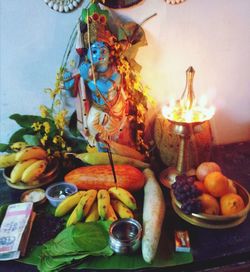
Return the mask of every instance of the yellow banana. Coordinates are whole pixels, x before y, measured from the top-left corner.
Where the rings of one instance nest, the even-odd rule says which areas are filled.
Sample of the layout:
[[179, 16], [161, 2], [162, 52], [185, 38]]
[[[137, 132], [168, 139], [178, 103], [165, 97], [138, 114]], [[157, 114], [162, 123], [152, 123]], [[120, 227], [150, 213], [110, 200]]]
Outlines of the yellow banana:
[[21, 141], [17, 142], [16, 142], [11, 145], [10, 148], [15, 151], [19, 151], [22, 150], [28, 146], [29, 145], [25, 142]]
[[84, 191], [80, 191], [76, 193], [70, 196], [69, 196], [62, 201], [57, 207], [55, 211], [55, 216], [58, 217], [64, 216], [64, 215], [75, 207], [79, 202], [81, 198], [85, 192]]
[[111, 199], [111, 204], [114, 210], [119, 216], [121, 218], [134, 218], [134, 216], [131, 210], [125, 205], [120, 201], [116, 199]]
[[10, 153], [8, 154], [4, 154], [0, 155], [0, 168], [5, 168], [13, 166], [17, 163], [16, 158], [16, 153]]
[[105, 219], [105, 218], [107, 215], [108, 209], [110, 205], [110, 196], [107, 190], [102, 189], [100, 190], [99, 190], [97, 195], [98, 203], [98, 212], [101, 219]]
[[118, 220], [118, 219], [114, 210], [112, 206], [113, 205], [109, 205], [109, 206], [106, 218], [104, 218], [110, 221], [114, 221]]
[[[104, 152], [93, 152], [89, 153], [85, 153], [77, 154], [76, 157], [77, 158], [91, 165], [105, 165], [110, 164], [108, 153]], [[149, 167], [149, 164], [140, 160], [116, 154], [113, 154], [112, 157], [115, 164], [128, 164], [133, 166], [136, 167], [144, 169]]]
[[21, 181], [23, 173], [25, 170], [26, 169], [35, 162], [38, 161], [35, 159], [29, 159], [31, 160], [22, 161], [18, 162], [14, 167], [11, 172], [10, 176], [10, 180], [13, 184], [14, 183]]
[[90, 194], [86, 192], [84, 192], [83, 195], [77, 205], [72, 212], [70, 216], [67, 221], [66, 226], [67, 227], [71, 226], [72, 224], [76, 224], [78, 222], [82, 220], [83, 216], [83, 209], [86, 203], [89, 198]]
[[112, 187], [108, 190], [111, 198], [114, 198], [119, 200], [126, 205], [129, 209], [134, 210], [137, 208], [136, 201], [132, 194], [126, 190], [120, 187]]
[[93, 190], [89, 190], [85, 193], [89, 196], [86, 202], [83, 207], [83, 215], [85, 218], [88, 214], [95, 200], [97, 195], [97, 191], [92, 189]]
[[37, 159], [41, 160], [42, 159], [46, 159], [47, 157], [47, 152], [42, 148], [38, 146], [34, 146], [30, 147], [27, 147], [20, 151], [16, 153], [16, 159], [17, 161], [21, 161], [31, 159]]
[[32, 164], [24, 170], [21, 180], [25, 183], [29, 183], [38, 179], [41, 174], [45, 171], [47, 165], [47, 161], [45, 160], [38, 160]]
[[98, 220], [99, 219], [98, 206], [97, 201], [95, 201], [92, 206], [90, 210], [88, 215], [87, 216], [85, 220], [85, 222], [94, 222]]

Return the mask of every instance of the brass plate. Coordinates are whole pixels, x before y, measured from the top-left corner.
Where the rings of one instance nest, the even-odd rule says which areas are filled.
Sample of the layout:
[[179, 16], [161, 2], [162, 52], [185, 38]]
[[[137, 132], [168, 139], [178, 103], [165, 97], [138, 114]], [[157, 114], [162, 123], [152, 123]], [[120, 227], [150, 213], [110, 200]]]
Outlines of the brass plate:
[[58, 160], [54, 159], [50, 160], [44, 174], [39, 178], [40, 179], [31, 183], [33, 184], [26, 184], [22, 182], [12, 183], [10, 181], [10, 174], [13, 167], [8, 168], [4, 169], [3, 173], [3, 177], [4, 177], [8, 186], [15, 189], [25, 190], [30, 189], [38, 188], [48, 184], [55, 180], [58, 175], [59, 169], [59, 164]]
[[[196, 218], [200, 220], [207, 221], [207, 222], [216, 224], [220, 222], [224, 223], [234, 221], [238, 219], [239, 220], [244, 217], [246, 217], [249, 211], [250, 207], [250, 197], [248, 191], [241, 185], [238, 182], [234, 181], [234, 184], [237, 190], [237, 192], [242, 198], [245, 204], [245, 208], [238, 213], [234, 215], [227, 216], [219, 215], [210, 215], [202, 213], [196, 214], [198, 213], [193, 213], [191, 214], [192, 218]], [[178, 201], [177, 201], [172, 190], [171, 191], [171, 196], [172, 200], [176, 206], [180, 209], [182, 204]]]
[[191, 224], [197, 226], [204, 228], [213, 229], [222, 229], [231, 228], [236, 226], [239, 225], [244, 222], [247, 217], [247, 215], [235, 220], [224, 222], [223, 221], [211, 222], [197, 218], [191, 215], [187, 215], [182, 212], [176, 205], [174, 202], [175, 201], [172, 201], [172, 205], [174, 210], [179, 217]]

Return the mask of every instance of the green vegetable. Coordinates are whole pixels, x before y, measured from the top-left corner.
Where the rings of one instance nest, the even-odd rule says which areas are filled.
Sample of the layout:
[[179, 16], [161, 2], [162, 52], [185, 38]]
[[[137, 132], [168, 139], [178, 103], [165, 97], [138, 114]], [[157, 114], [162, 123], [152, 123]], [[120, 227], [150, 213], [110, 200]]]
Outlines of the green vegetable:
[[[89, 256], [111, 256], [114, 252], [109, 248], [108, 241], [109, 238], [107, 229], [108, 230], [110, 222], [90, 222], [88, 223], [79, 223], [70, 227], [65, 229], [57, 235], [54, 239], [49, 241], [42, 246], [41, 251], [41, 257], [39, 262], [37, 266], [39, 270], [44, 272], [49, 271], [59, 271], [57, 270], [63, 268], [66, 266], [74, 264], [75, 261], [81, 260]], [[30, 256], [27, 258], [31, 258]]]

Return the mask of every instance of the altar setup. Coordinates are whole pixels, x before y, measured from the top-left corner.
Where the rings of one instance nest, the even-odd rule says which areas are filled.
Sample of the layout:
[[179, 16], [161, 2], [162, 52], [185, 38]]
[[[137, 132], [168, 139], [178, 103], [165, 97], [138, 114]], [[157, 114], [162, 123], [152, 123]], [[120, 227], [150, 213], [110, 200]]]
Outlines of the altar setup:
[[[247, 173], [239, 170], [240, 164], [249, 170], [250, 151], [248, 142], [226, 145], [214, 145], [210, 120], [217, 114], [213, 104], [196, 94], [194, 82], [199, 71], [192, 66], [185, 67], [183, 74], [186, 83], [177, 99], [168, 98], [164, 106], [160, 108], [141, 77], [141, 65], [136, 60], [137, 53], [148, 44], [143, 26], [158, 15], [154, 12], [139, 24], [114, 14], [115, 9], [132, 7], [142, 1], [90, 1], [85, 5], [80, 1], [44, 0], [45, 4], [54, 12], [69, 13], [81, 8], [81, 16], [77, 18], [65, 48], [60, 67], [56, 72], [54, 86], [44, 90], [50, 101], [50, 105], [40, 104], [40, 115], [10, 113], [10, 118], [19, 127], [10, 137], [8, 143], [0, 143], [0, 167], [1, 171], [0, 186], [2, 193], [0, 204], [0, 265], [8, 272], [11, 267], [24, 271], [30, 271], [117, 270], [174, 269], [170, 271], [191, 271], [201, 267], [218, 266], [217, 261], [222, 257], [226, 266], [235, 257], [235, 265], [245, 261], [250, 249], [248, 236], [250, 199]], [[183, 1], [165, 1], [171, 5], [179, 5]]]

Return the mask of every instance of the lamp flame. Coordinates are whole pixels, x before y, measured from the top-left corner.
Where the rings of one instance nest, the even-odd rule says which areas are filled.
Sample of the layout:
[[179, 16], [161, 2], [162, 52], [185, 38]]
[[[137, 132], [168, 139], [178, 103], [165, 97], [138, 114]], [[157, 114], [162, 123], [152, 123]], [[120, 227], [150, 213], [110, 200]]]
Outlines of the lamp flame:
[[205, 96], [201, 96], [197, 102], [194, 95], [192, 84], [193, 82], [194, 73], [194, 69], [190, 66], [186, 73], [187, 77], [186, 87], [180, 99], [176, 101], [171, 100], [167, 106], [163, 106], [162, 113], [164, 117], [171, 121], [188, 123], [203, 122], [211, 119], [215, 113], [215, 106], [207, 106], [207, 100]]

